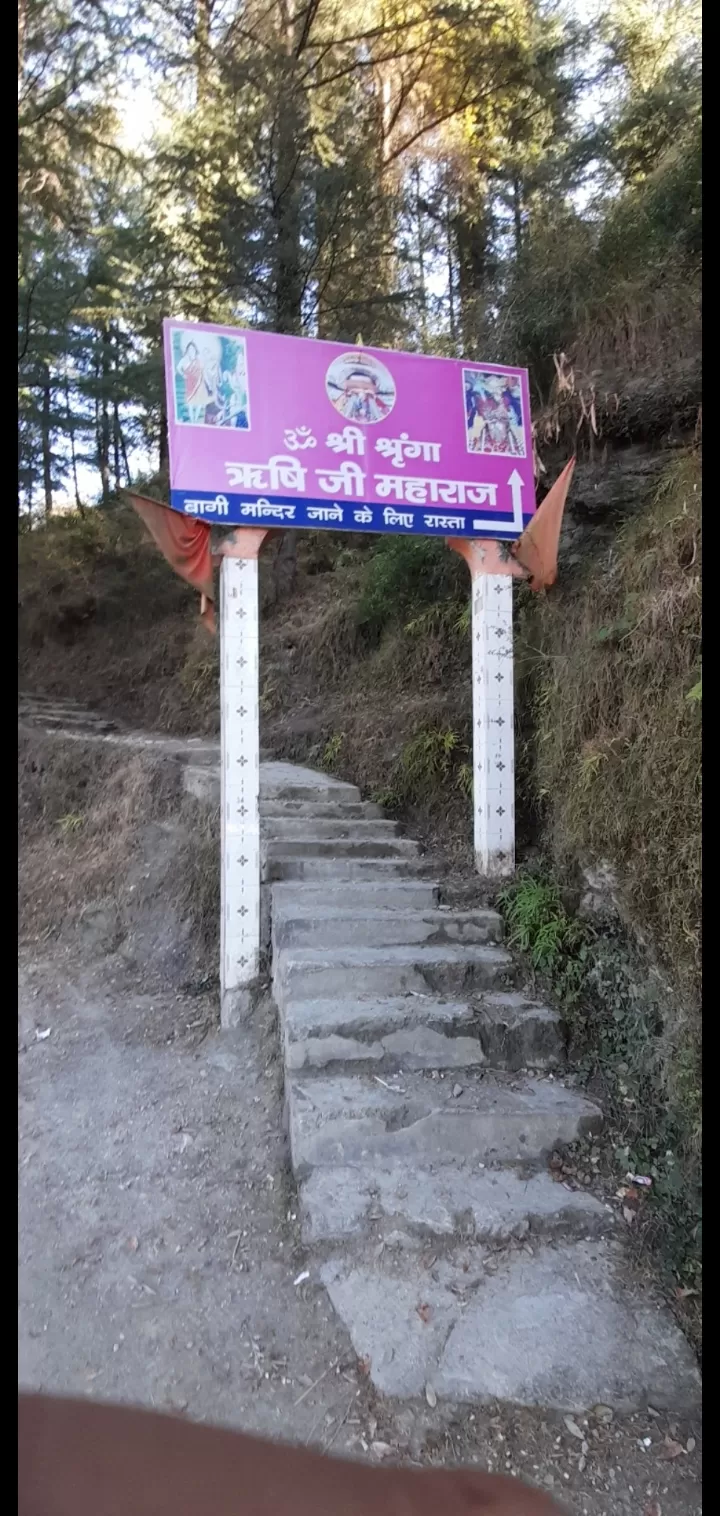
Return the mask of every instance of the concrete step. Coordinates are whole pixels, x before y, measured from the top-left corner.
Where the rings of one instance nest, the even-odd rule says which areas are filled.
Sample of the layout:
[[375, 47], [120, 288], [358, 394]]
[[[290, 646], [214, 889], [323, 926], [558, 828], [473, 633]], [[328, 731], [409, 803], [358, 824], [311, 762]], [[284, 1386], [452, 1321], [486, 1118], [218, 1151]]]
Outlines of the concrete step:
[[47, 715], [90, 720], [104, 719], [98, 711], [83, 707], [73, 700], [60, 697], [56, 698], [37, 695], [26, 695], [18, 694], [18, 714], [22, 716], [38, 716], [43, 718]]
[[80, 733], [101, 734], [117, 731], [117, 723], [111, 719], [95, 715], [91, 713], [69, 708], [65, 710], [55, 710], [49, 708], [44, 711], [28, 712], [34, 722], [52, 730], [71, 729]]
[[287, 817], [338, 820], [352, 819], [365, 820], [382, 820], [384, 815], [381, 807], [370, 802], [297, 800], [266, 800], [261, 798], [260, 807], [261, 818], [280, 816]]
[[460, 1070], [480, 1066], [486, 1060], [479, 1040], [474, 1036], [448, 1035], [426, 1027], [413, 1027], [391, 1033], [376, 1041], [360, 1040], [331, 1034], [325, 1037], [293, 1041], [285, 1030], [284, 1055], [286, 1070], [296, 1072], [305, 1069], [355, 1071], [386, 1073], [409, 1070]]
[[[267, 806], [284, 807], [290, 803], [308, 807], [304, 814], [310, 817], [317, 806], [361, 805], [359, 790], [354, 786], [343, 784], [324, 775], [286, 764], [264, 761], [260, 765], [260, 810], [268, 815]], [[184, 770], [183, 784], [186, 791], [205, 803], [212, 805], [220, 805], [220, 778], [219, 763], [209, 767], [196, 763], [189, 763]]]
[[263, 847], [266, 856], [270, 859], [280, 856], [287, 859], [309, 857], [339, 859], [383, 859], [387, 858], [414, 859], [419, 855], [419, 845], [416, 841], [403, 837], [383, 835], [379, 837], [358, 835], [354, 829], [349, 836], [324, 836], [306, 831], [298, 836], [263, 836]]
[[326, 882], [311, 881], [275, 883], [272, 889], [272, 902], [273, 914], [287, 915], [297, 902], [302, 902], [303, 911], [312, 912], [326, 910], [329, 899], [337, 903], [338, 907], [351, 916], [355, 910], [386, 910], [395, 909], [407, 912], [434, 908], [436, 904], [439, 887], [430, 880], [421, 879], [381, 878], [375, 880], [362, 878], [340, 882], [338, 887], [330, 891]]
[[375, 1164], [316, 1169], [299, 1189], [303, 1239], [307, 1245], [369, 1238], [389, 1240], [398, 1227], [418, 1238], [469, 1239], [496, 1244], [542, 1234], [596, 1235], [610, 1230], [616, 1225], [611, 1208], [585, 1191], [572, 1191], [543, 1172], [522, 1178], [514, 1169], [484, 1169], [447, 1165], [408, 1170], [406, 1165]]
[[536, 1163], [555, 1147], [570, 1143], [602, 1126], [600, 1108], [558, 1081], [527, 1078], [513, 1082], [465, 1071], [458, 1096], [452, 1094], [458, 1086], [450, 1079], [436, 1081], [417, 1073], [386, 1080], [370, 1075], [292, 1076], [286, 1080], [286, 1100], [292, 1164], [297, 1178], [304, 1179], [314, 1168], [384, 1160], [429, 1166], [441, 1155], [446, 1162], [499, 1164]]
[[646, 1411], [648, 1405], [680, 1413], [700, 1410], [701, 1382], [694, 1354], [670, 1314], [648, 1290], [632, 1284], [620, 1268], [620, 1246], [610, 1238], [517, 1244], [502, 1253], [464, 1244], [454, 1255], [438, 1258], [430, 1270], [420, 1249], [386, 1248], [381, 1259], [362, 1264], [343, 1256], [331, 1258], [317, 1270], [376, 1388], [384, 1395], [407, 1398], [425, 1395], [430, 1386], [440, 1401], [497, 1401], [581, 1414], [603, 1403], [620, 1412]]
[[388, 908], [365, 909], [354, 906], [350, 911], [342, 902], [325, 909], [307, 909], [301, 890], [296, 895], [277, 905], [273, 917], [273, 939], [275, 949], [292, 945], [328, 948], [339, 946], [391, 946], [424, 943], [431, 945], [442, 943], [471, 944], [497, 942], [502, 938], [503, 924], [498, 912], [487, 910], [458, 913], [435, 909], [422, 912]]
[[282, 948], [275, 956], [273, 966], [274, 993], [278, 1005], [285, 1007], [292, 998], [304, 999], [341, 997], [353, 988], [366, 997], [392, 997], [414, 993], [426, 994], [431, 991], [454, 996], [506, 984], [515, 970], [511, 955], [496, 945], [420, 945], [414, 946], [343, 948], [321, 950], [305, 947]]
[[326, 881], [326, 889], [334, 891], [347, 882], [371, 881], [380, 884], [431, 874], [437, 866], [430, 861], [422, 859], [348, 857], [344, 858], [315, 856], [307, 857], [288, 856], [284, 851], [267, 859], [263, 867], [263, 881], [273, 883], [277, 881]]
[[82, 710], [77, 701], [67, 697], [57, 696], [49, 696], [38, 693], [18, 691], [18, 711], [31, 711], [36, 710], [41, 712], [49, 708], [76, 711]]
[[304, 1000], [292, 998], [286, 1006], [280, 1008], [283, 1031], [292, 1043], [338, 1036], [371, 1043], [397, 1031], [426, 1027], [447, 1034], [472, 1031], [475, 1011], [467, 1001], [442, 1000], [431, 995], [419, 994], [384, 998], [346, 999], [342, 996]]
[[260, 765], [260, 801], [301, 801], [317, 803], [338, 802], [358, 803], [362, 800], [357, 787], [337, 780], [328, 775], [292, 764], [277, 762], [267, 762]]
[[198, 763], [219, 765], [220, 755], [220, 746], [219, 739], [192, 737], [179, 740], [179, 744], [194, 761]]
[[566, 1029], [561, 1015], [552, 1008], [528, 998], [521, 991], [506, 991], [486, 994], [473, 1000], [475, 1018], [474, 1027], [488, 1063], [495, 1068], [514, 1071], [526, 1068], [549, 1071], [561, 1067], [566, 1059]]
[[270, 816], [262, 815], [260, 819], [261, 832], [263, 836], [275, 839], [323, 839], [349, 841], [360, 843], [373, 842], [384, 842], [400, 836], [400, 826], [396, 821], [371, 819]]
[[381, 1073], [385, 1069], [438, 1069], [459, 1068], [486, 1062], [493, 1068], [515, 1071], [524, 1068], [546, 1071], [562, 1068], [566, 1056], [565, 1031], [560, 1014], [545, 1006], [528, 1000], [521, 994], [490, 993], [465, 1001], [442, 1000], [423, 994], [351, 1001], [339, 996], [307, 1000], [291, 999], [281, 1011], [284, 1054], [287, 1069], [335, 1068], [347, 1062], [357, 1072], [366, 1064], [368, 1071]]
[[111, 718], [94, 711], [86, 710], [72, 702], [36, 702], [19, 700], [18, 705], [18, 720], [42, 727], [51, 732], [66, 728], [76, 732], [101, 733], [118, 730], [118, 723]]

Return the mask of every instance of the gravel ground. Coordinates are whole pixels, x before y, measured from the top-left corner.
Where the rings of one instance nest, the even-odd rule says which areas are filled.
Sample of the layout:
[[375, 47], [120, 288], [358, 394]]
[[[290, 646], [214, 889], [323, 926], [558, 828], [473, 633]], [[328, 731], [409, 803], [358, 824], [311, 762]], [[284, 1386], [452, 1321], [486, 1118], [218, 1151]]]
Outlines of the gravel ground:
[[553, 1490], [577, 1516], [701, 1516], [699, 1426], [661, 1414], [607, 1419], [601, 1407], [586, 1419], [530, 1413], [507, 1407], [396, 1405], [374, 1395], [321, 1286], [307, 1277], [283, 1132], [281, 1085], [271, 1006], [249, 1028], [230, 1035], [217, 1031], [213, 999], [132, 974], [123, 960], [80, 945], [39, 942], [23, 947], [20, 968], [20, 1289], [19, 1378], [21, 1386], [137, 1403], [363, 1458], [434, 1463], [468, 1462], [515, 1473]]

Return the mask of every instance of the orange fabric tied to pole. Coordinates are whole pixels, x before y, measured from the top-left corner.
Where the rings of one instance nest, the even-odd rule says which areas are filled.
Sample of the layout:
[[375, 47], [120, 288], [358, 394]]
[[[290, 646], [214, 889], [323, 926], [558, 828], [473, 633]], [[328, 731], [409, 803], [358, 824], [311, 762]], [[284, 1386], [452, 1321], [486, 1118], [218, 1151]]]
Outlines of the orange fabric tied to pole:
[[553, 585], [557, 577], [559, 540], [565, 505], [576, 462], [573, 457], [553, 485], [520, 538], [510, 549], [512, 556], [528, 572], [530, 589], [536, 592]]
[[200, 616], [203, 624], [212, 635], [216, 630], [213, 561], [210, 544], [210, 527], [208, 523], [183, 516], [161, 502], [126, 491], [128, 498], [158, 547], [175, 572], [201, 594]]

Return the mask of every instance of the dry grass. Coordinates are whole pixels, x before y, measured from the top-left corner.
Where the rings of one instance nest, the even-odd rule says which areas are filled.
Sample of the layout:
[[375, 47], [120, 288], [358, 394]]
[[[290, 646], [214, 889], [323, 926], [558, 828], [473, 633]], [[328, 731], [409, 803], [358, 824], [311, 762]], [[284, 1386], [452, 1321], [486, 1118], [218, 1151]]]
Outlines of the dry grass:
[[107, 510], [95, 510], [84, 517], [57, 518], [39, 530], [23, 533], [19, 540], [19, 675], [21, 685], [49, 695], [70, 694], [89, 705], [146, 728], [182, 734], [189, 731], [215, 732], [218, 726], [217, 647], [199, 622], [197, 595], [169, 570], [128, 506], [119, 505]]
[[541, 601], [527, 601], [519, 620], [519, 649], [523, 663], [525, 695], [533, 702], [532, 738], [525, 765], [525, 783], [545, 817], [547, 838], [560, 865], [608, 858], [618, 870], [631, 920], [644, 930], [674, 978], [694, 994], [699, 987], [701, 874], [701, 699], [701, 544], [701, 458], [692, 451], [668, 470], [655, 497], [640, 518], [625, 527], [603, 561], [589, 563], [581, 579]]
[[131, 750], [45, 735], [35, 729], [21, 734], [19, 757], [19, 913], [21, 938], [28, 941], [57, 937], [80, 947], [87, 931], [90, 949], [112, 952], [122, 948], [145, 973], [205, 984], [216, 977], [219, 945], [219, 814], [203, 807], [183, 791], [181, 763], [147, 749]]
[[180, 772], [176, 765], [144, 752], [129, 756], [120, 749], [98, 749], [98, 745], [67, 742], [32, 731], [21, 736], [19, 746], [19, 819], [20, 839], [19, 906], [21, 930], [31, 935], [39, 931], [52, 933], [78, 922], [89, 902], [110, 899], [121, 914], [127, 903], [128, 872], [145, 825], [177, 811], [180, 793]]
[[185, 799], [179, 816], [184, 824], [185, 837], [176, 859], [173, 893], [176, 906], [182, 919], [190, 923], [199, 954], [214, 973], [218, 961], [220, 913], [220, 812]]

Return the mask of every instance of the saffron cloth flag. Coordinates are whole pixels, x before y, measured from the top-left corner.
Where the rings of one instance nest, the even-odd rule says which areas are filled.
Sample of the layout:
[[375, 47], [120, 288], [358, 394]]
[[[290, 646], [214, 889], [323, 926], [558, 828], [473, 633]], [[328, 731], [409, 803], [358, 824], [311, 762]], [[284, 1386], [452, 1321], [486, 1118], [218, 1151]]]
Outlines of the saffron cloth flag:
[[127, 497], [142, 520], [159, 549], [176, 573], [201, 593], [201, 618], [208, 631], [214, 633], [216, 629], [214, 601], [213, 561], [210, 544], [210, 526], [205, 522], [183, 516], [161, 502], [126, 491]]
[[530, 590], [537, 591], [550, 587], [557, 579], [559, 539], [565, 505], [576, 462], [573, 457], [552, 486], [520, 538], [510, 549], [512, 556], [528, 571]]

